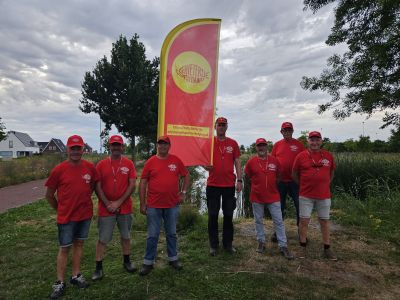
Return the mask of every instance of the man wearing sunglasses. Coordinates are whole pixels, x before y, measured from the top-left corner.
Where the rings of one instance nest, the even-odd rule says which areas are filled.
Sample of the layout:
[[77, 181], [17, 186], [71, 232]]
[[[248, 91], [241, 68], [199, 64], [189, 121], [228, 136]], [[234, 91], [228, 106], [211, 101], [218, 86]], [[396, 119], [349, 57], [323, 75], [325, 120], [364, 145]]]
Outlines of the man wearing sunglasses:
[[330, 247], [330, 229], [329, 224], [331, 200], [330, 184], [333, 178], [336, 166], [332, 154], [325, 150], [321, 149], [322, 143], [322, 138], [320, 133], [316, 131], [311, 131], [308, 136], [308, 142], [309, 148], [298, 155], [294, 162], [292, 175], [294, 180], [300, 183], [299, 211], [300, 221], [299, 225], [300, 237], [300, 253], [296, 256], [299, 258], [305, 258], [307, 254], [306, 248], [307, 244], [307, 234], [308, 226], [313, 208], [315, 207], [317, 212], [321, 229], [324, 246], [324, 255], [327, 259], [334, 260], [338, 259]]

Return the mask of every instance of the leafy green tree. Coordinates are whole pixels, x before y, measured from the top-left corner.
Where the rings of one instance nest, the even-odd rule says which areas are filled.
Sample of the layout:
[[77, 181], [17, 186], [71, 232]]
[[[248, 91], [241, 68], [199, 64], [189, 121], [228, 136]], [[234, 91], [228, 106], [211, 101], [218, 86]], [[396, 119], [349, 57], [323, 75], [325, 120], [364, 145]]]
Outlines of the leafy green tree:
[[388, 152], [388, 145], [385, 141], [379, 140], [375, 140], [372, 144], [372, 152], [377, 152], [379, 153]]
[[349, 139], [347, 140], [343, 143], [343, 144], [345, 148], [346, 152], [356, 152], [357, 150], [357, 142], [353, 139]]
[[320, 90], [327, 92], [332, 98], [328, 103], [319, 106], [320, 113], [333, 108], [333, 116], [337, 119], [344, 119], [354, 113], [366, 114], [369, 116], [378, 111], [386, 110], [382, 127], [400, 124], [400, 114], [398, 109], [400, 105], [400, 14], [400, 0], [304, 0], [304, 9], [310, 9], [315, 13], [321, 8], [336, 1], [335, 14], [335, 23], [325, 44], [333, 46], [343, 43], [347, 43], [348, 49], [343, 55], [334, 54], [327, 61], [328, 68], [324, 69], [319, 77], [303, 77], [301, 84], [303, 88], [311, 91]]
[[389, 146], [389, 151], [392, 152], [400, 152], [400, 126], [398, 126], [396, 130], [391, 129], [391, 135], [389, 138], [388, 142]]
[[358, 141], [356, 143], [356, 151], [359, 152], [371, 152], [373, 147], [373, 145], [371, 141], [369, 136], [360, 136]]
[[105, 125], [105, 136], [110, 130], [112, 125], [115, 125], [119, 132], [129, 139], [133, 150], [135, 147], [135, 138], [141, 136], [156, 138], [158, 105], [159, 58], [155, 58], [151, 61], [146, 58], [145, 47], [139, 40], [139, 36], [136, 33], [129, 41], [121, 35], [117, 41], [112, 44], [111, 57], [110, 62], [106, 56], [99, 60], [92, 72], [86, 72], [84, 78], [82, 85], [82, 98], [80, 101], [80, 109], [85, 113], [89, 113], [93, 112], [99, 114], [101, 119]]
[[6, 130], [6, 128], [4, 124], [1, 120], [3, 119], [0, 116], [0, 141], [4, 140], [6, 138], [7, 134], [5, 130]]

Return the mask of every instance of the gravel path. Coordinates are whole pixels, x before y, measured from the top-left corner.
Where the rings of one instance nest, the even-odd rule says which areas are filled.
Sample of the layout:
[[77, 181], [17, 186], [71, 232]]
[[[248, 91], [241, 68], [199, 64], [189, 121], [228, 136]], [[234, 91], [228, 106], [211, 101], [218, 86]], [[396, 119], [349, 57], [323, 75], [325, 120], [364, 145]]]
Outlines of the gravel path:
[[0, 188], [0, 213], [7, 211], [8, 209], [18, 207], [44, 198], [46, 189], [44, 185], [46, 179], [42, 179], [8, 187]]

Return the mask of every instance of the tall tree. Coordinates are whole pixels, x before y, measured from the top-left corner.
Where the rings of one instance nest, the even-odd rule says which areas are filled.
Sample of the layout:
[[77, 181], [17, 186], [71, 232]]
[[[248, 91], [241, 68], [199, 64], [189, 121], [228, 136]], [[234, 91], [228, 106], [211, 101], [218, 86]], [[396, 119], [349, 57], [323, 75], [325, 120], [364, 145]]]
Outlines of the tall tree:
[[92, 72], [86, 72], [84, 78], [82, 85], [82, 98], [80, 101], [80, 109], [85, 113], [89, 113], [93, 112], [97, 113], [105, 124], [105, 131], [108, 132], [114, 124], [119, 132], [129, 139], [133, 150], [135, 147], [135, 138], [141, 136], [151, 137], [155, 140], [157, 125], [158, 102], [159, 58], [155, 58], [151, 61], [146, 58], [145, 47], [139, 40], [139, 36], [136, 34], [128, 41], [122, 34], [117, 41], [112, 44], [111, 57], [110, 62], [105, 55], [97, 64]]
[[310, 9], [315, 13], [321, 8], [333, 2], [337, 2], [335, 9], [335, 22], [330, 35], [326, 41], [326, 45], [333, 46], [342, 43], [347, 43], [348, 49], [343, 55], [334, 54], [327, 61], [328, 68], [324, 69], [319, 77], [303, 77], [301, 84], [303, 88], [311, 91], [320, 90], [327, 92], [332, 98], [329, 102], [319, 106], [320, 113], [333, 108], [333, 116], [337, 119], [344, 119], [354, 113], [360, 113], [369, 116], [378, 111], [385, 111], [382, 128], [387, 126], [400, 124], [400, 6], [400, 0], [304, 0], [304, 9]]
[[4, 124], [1, 120], [3, 119], [0, 116], [0, 141], [4, 140], [6, 138], [7, 134], [5, 130], [6, 128]]

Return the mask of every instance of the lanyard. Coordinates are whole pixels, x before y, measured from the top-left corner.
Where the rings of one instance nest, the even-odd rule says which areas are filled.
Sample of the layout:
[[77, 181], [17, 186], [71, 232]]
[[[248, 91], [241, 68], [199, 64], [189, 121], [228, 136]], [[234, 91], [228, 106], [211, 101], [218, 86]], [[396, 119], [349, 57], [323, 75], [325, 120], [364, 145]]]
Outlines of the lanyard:
[[[221, 159], [224, 160], [224, 153], [225, 155], [226, 148], [225, 143], [226, 145], [226, 139], [222, 141], [219, 141], [217, 138], [218, 142], [218, 147], [221, 154]], [[221, 149], [220, 143], [221, 144], [223, 144], [223, 148]]]
[[112, 161], [110, 157], [110, 165], [112, 170], [113, 176], [113, 182], [114, 192], [116, 191], [116, 187], [117, 175], [120, 169], [122, 160], [122, 156], [119, 161], [118, 167], [116, 171], [115, 170], [112, 164]]
[[268, 170], [269, 159], [268, 154], [266, 160], [264, 167], [265, 165], [265, 168], [262, 167], [263, 164], [261, 164], [265, 162], [261, 159], [261, 163], [260, 160], [260, 159], [261, 158], [257, 157], [258, 164], [261, 170], [265, 175], [265, 185], [267, 190], [268, 186], [268, 178], [267, 174]]

